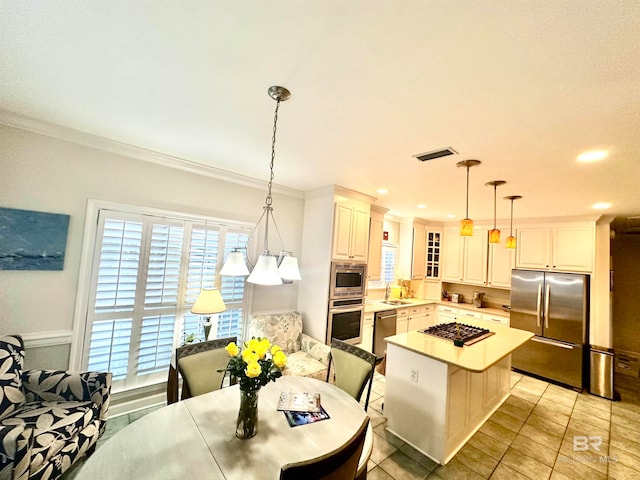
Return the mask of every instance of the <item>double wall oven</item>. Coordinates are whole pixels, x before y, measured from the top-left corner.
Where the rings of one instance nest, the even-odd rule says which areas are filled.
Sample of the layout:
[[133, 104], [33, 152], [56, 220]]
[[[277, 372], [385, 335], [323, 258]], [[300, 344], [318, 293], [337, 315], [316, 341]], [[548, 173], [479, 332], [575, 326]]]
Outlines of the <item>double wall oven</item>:
[[361, 343], [362, 339], [366, 274], [366, 264], [352, 263], [332, 263], [331, 268], [328, 314], [327, 340], [334, 338], [353, 344]]

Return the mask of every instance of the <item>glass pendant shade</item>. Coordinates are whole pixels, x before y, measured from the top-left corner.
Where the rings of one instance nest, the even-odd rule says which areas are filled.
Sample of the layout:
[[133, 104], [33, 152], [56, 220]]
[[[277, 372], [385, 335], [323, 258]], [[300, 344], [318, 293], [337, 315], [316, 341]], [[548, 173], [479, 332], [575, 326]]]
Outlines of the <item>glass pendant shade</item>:
[[277, 261], [276, 256], [265, 254], [259, 256], [255, 266], [247, 279], [248, 282], [260, 285], [280, 285], [283, 283], [278, 270]]
[[239, 251], [232, 251], [227, 257], [227, 259], [222, 268], [219, 275], [228, 276], [245, 276], [250, 274], [245, 261], [243, 254]]
[[468, 204], [469, 206], [469, 168], [481, 164], [480, 160], [466, 160], [456, 163], [457, 167], [466, 167], [466, 215], [464, 219], [460, 223], [460, 236], [473, 236], [473, 221], [469, 217]]
[[517, 244], [516, 238], [513, 234], [513, 204], [514, 200], [522, 199], [522, 196], [516, 195], [512, 195], [503, 198], [507, 200], [510, 200], [511, 204], [510, 227], [510, 233], [506, 240], [506, 248], [511, 249], [515, 249]]
[[473, 225], [474, 227], [473, 220], [466, 218], [460, 221], [460, 236], [473, 236]]
[[499, 180], [495, 180], [484, 184], [487, 186], [493, 186], [494, 194], [494, 201], [493, 224], [493, 228], [489, 232], [489, 244], [500, 244], [500, 230], [496, 227], [497, 199], [497, 187], [505, 184], [507, 181]]
[[190, 311], [195, 314], [208, 315], [225, 311], [226, 307], [218, 289], [209, 289], [203, 288], [197, 298]]
[[294, 280], [301, 280], [301, 276], [299, 270], [297, 258], [292, 256], [287, 255], [283, 257], [279, 267], [278, 268], [278, 272], [280, 276], [283, 280], [293, 281]]

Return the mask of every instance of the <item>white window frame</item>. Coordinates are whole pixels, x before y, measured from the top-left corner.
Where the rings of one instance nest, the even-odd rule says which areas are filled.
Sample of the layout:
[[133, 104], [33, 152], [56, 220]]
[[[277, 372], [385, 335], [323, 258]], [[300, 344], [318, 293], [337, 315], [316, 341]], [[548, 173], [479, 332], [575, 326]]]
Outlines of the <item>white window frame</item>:
[[[88, 313], [93, 304], [91, 292], [96, 288], [92, 284], [93, 279], [94, 251], [99, 250], [95, 245], [98, 238], [98, 219], [100, 210], [109, 210], [126, 214], [139, 215], [148, 215], [188, 221], [202, 224], [213, 223], [223, 224], [233, 228], [250, 230], [253, 226], [248, 222], [231, 220], [146, 207], [137, 206], [99, 200], [89, 199], [85, 219], [81, 261], [79, 273], [69, 365], [72, 370], [85, 370], [88, 353], [89, 344], [86, 339], [90, 338], [92, 325], [88, 323]], [[247, 312], [251, 311], [252, 285], [246, 282], [245, 289], [243, 312], [243, 326], [246, 325]], [[160, 380], [166, 380], [166, 376]]]
[[[368, 285], [370, 289], [376, 289], [385, 288], [388, 283], [394, 284], [397, 279], [396, 273], [398, 268], [398, 253], [399, 249], [397, 244], [392, 242], [384, 241], [383, 240], [381, 252], [380, 275], [380, 280], [370, 281]], [[392, 281], [388, 281], [384, 280], [383, 271], [384, 273], [384, 259], [385, 249], [390, 249], [388, 248], [395, 249], [396, 254], [395, 257], [395, 267], [394, 278]]]

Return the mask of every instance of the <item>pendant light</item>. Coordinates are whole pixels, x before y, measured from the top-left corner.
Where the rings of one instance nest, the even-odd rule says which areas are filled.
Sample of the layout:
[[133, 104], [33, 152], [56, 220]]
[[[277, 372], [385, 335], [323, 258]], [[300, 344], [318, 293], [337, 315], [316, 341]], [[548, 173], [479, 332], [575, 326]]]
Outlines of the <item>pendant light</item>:
[[468, 211], [469, 197], [469, 168], [478, 165], [482, 162], [478, 160], [465, 160], [457, 163], [457, 167], [466, 167], [467, 171], [466, 196], [466, 215], [464, 219], [460, 223], [460, 236], [473, 236], [473, 221], [469, 217]]
[[485, 183], [485, 186], [494, 186], [494, 222], [493, 229], [489, 231], [489, 243], [494, 243], [492, 244], [500, 243], [500, 230], [496, 226], [496, 195], [497, 187], [506, 183], [506, 181], [500, 180], [496, 180]]
[[[272, 198], [272, 184], [274, 177], [275, 146], [276, 138], [278, 113], [280, 102], [289, 99], [291, 95], [290, 91], [280, 86], [273, 86], [268, 89], [269, 96], [276, 102], [273, 124], [273, 128], [270, 169], [270, 176], [268, 184], [268, 190], [263, 211], [251, 233], [245, 246], [241, 248], [236, 248], [229, 254], [220, 274], [224, 276], [238, 276], [249, 275], [247, 282], [262, 285], [283, 285], [283, 280], [288, 283], [292, 281], [301, 279], [297, 260], [291, 251], [284, 251], [282, 239], [273, 215]], [[264, 219], [264, 237], [262, 253], [253, 264], [247, 257], [246, 262], [241, 250], [245, 250], [247, 254], [247, 247]], [[269, 246], [269, 231], [271, 221], [280, 241], [281, 247], [280, 254], [277, 256], [271, 253]]]
[[511, 205], [510, 228], [510, 234], [506, 241], [506, 247], [510, 249], [515, 249], [517, 243], [516, 238], [513, 234], [513, 201], [523, 198], [519, 195], [508, 196], [503, 198], [511, 201]]

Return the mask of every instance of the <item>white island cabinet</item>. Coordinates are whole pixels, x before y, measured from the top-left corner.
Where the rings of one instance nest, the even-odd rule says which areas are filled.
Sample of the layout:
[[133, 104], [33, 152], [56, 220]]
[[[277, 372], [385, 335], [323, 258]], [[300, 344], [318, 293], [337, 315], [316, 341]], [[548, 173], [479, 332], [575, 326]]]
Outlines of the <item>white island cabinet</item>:
[[[384, 407], [388, 430], [395, 435], [438, 463], [445, 465], [506, 399], [510, 394], [511, 352], [531, 338], [533, 333], [494, 324], [490, 329], [495, 334], [470, 346], [455, 347], [452, 342], [415, 331], [386, 338], [387, 343], [385, 397]], [[465, 323], [485, 327], [482, 322], [465, 321]]]

